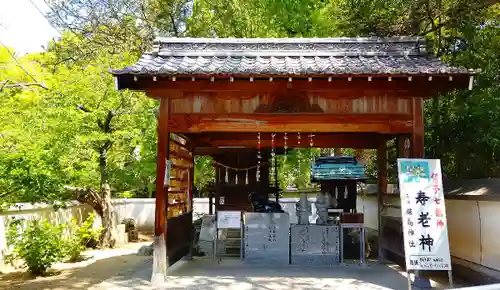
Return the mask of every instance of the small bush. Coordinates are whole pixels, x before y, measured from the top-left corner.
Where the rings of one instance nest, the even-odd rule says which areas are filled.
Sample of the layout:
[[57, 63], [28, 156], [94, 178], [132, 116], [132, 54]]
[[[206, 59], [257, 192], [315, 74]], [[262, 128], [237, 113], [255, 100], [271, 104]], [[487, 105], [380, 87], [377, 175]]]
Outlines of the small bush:
[[92, 212], [89, 217], [81, 224], [83, 225], [78, 225], [77, 220], [73, 218], [68, 228], [70, 235], [66, 242], [66, 255], [69, 261], [73, 262], [77, 261], [81, 259], [81, 253], [86, 250], [88, 243], [92, 240], [98, 239], [101, 229], [94, 229], [93, 225], [95, 217]]
[[22, 259], [29, 272], [35, 275], [42, 275], [55, 263], [62, 260], [65, 254], [64, 251], [65, 242], [63, 238], [63, 234], [64, 226], [56, 226], [51, 224], [45, 220], [32, 220], [27, 222], [26, 228], [23, 232], [22, 220], [15, 220], [9, 226], [7, 234], [7, 241], [8, 245], [13, 246], [12, 252], [7, 257], [11, 262], [18, 259]]

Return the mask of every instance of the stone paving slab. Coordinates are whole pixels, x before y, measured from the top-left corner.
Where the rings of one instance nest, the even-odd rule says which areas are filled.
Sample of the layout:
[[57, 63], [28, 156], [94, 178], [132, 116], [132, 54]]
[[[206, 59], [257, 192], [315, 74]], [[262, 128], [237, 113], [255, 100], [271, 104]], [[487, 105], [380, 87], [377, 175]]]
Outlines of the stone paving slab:
[[[169, 274], [165, 282], [160, 285], [152, 285], [149, 281], [151, 277], [151, 267], [146, 265], [139, 266], [136, 271], [104, 282], [90, 290], [118, 289], [134, 289], [138, 290], [161, 289], [220, 290], [224, 289], [245, 290], [255, 289], [270, 290], [291, 290], [340, 289], [365, 290], [407, 289], [407, 279], [402, 272], [385, 265], [373, 264], [363, 267], [355, 265], [328, 267], [280, 266], [275, 267], [249, 264], [245, 264], [239, 260], [233, 259], [224, 260], [218, 263], [208, 258], [203, 258], [192, 261], [182, 261], [168, 269]], [[435, 289], [446, 289], [442, 286]]]

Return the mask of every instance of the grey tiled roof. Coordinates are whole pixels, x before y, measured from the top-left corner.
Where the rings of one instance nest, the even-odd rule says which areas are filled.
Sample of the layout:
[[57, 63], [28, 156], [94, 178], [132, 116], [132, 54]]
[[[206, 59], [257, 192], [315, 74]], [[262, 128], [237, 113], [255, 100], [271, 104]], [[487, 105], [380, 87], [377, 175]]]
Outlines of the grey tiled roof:
[[112, 70], [115, 75], [127, 74], [140, 75], [299, 75], [381, 74], [466, 74], [470, 72], [466, 69], [449, 66], [437, 58], [425, 52], [425, 42], [421, 39], [405, 37], [396, 38], [330, 38], [310, 39], [306, 38], [266, 39], [238, 39], [172, 38], [158, 39], [154, 44], [154, 50], [143, 55], [136, 64], [121, 70]]

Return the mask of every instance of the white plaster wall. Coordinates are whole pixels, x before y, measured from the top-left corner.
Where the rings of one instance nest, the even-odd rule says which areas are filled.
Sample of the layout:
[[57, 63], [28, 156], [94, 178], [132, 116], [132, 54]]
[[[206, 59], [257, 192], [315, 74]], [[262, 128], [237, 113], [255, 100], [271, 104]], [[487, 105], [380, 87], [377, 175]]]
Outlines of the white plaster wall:
[[481, 235], [481, 225], [479, 219], [479, 209], [476, 201], [458, 200], [446, 200], [445, 204], [448, 223], [448, 229], [450, 245], [450, 251], [454, 256], [479, 264], [481, 263], [480, 251]]
[[114, 199], [113, 204], [117, 223], [121, 223], [125, 218], [131, 218], [135, 220], [136, 224], [136, 228], [141, 231], [148, 232], [153, 232], [154, 227], [155, 211], [155, 198], [135, 198], [133, 199]]
[[479, 209], [481, 242], [481, 264], [487, 267], [489, 267], [500, 271], [500, 202], [482, 201], [478, 201]]

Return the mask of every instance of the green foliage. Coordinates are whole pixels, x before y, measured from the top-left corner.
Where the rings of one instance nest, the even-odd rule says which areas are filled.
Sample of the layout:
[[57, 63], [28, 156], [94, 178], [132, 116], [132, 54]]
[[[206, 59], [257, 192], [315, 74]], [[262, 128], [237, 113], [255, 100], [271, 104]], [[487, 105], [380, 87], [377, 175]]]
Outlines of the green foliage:
[[277, 155], [278, 165], [278, 178], [280, 189], [284, 190], [288, 187], [292, 186], [300, 189], [309, 187], [311, 183], [310, 178], [312, 164], [319, 155], [320, 151], [318, 148], [301, 148], [288, 151], [286, 155]]
[[65, 254], [65, 241], [62, 237], [64, 228], [62, 225], [56, 226], [51, 224], [45, 220], [31, 220], [27, 222], [27, 225], [23, 232], [21, 220], [16, 220], [9, 225], [6, 237], [8, 245], [13, 246], [12, 253], [7, 256], [10, 261], [22, 259], [29, 272], [35, 275], [41, 275], [45, 273], [52, 264], [61, 260]]
[[98, 239], [101, 231], [101, 229], [97, 229], [93, 228], [93, 225], [95, 217], [92, 212], [87, 219], [86, 219], [80, 226], [75, 218], [72, 219], [67, 228], [69, 234], [69, 238], [65, 239], [64, 246], [65, 244], [65, 253], [67, 258], [72, 262], [78, 261], [81, 257], [82, 252], [86, 250], [87, 246], [90, 241]]
[[195, 156], [195, 172], [194, 177], [195, 187], [200, 191], [204, 189], [211, 183], [215, 182], [215, 169], [212, 163], [212, 158], [209, 156]]
[[453, 32], [461, 37], [462, 49], [445, 55], [444, 59], [452, 63], [482, 70], [475, 78], [475, 85], [472, 91], [459, 91], [444, 95], [436, 102], [429, 101], [425, 104], [426, 126], [426, 155], [443, 159], [445, 173], [452, 178], [469, 178], [496, 177], [500, 176], [500, 144], [499, 133], [500, 115], [496, 109], [500, 104], [500, 17], [500, 5], [496, 4], [490, 7], [479, 20], [474, 21], [475, 26], [465, 25]]
[[[157, 105], [154, 101], [140, 94], [115, 90], [113, 77], [108, 73], [108, 67], [120, 67], [135, 61], [136, 57], [126, 52], [119, 54], [111, 55], [103, 51], [92, 61], [87, 61], [83, 67], [75, 64], [51, 66], [58, 57], [59, 51], [50, 50], [46, 53], [24, 57], [21, 61], [36, 72], [37, 78], [48, 86], [49, 90], [37, 89], [30, 90], [6, 89], [0, 92], [0, 161], [0, 193], [7, 197], [1, 201], [31, 202], [50, 201], [70, 198], [63, 187], [92, 188], [99, 192], [101, 183], [108, 182], [115, 185], [114, 190], [121, 191], [148, 192], [148, 187], [154, 181], [155, 143], [155, 109]], [[25, 76], [5, 55], [5, 51], [0, 50], [0, 57], [8, 62], [6, 67], [0, 67], [1, 78], [19, 82], [24, 81]], [[81, 45], [80, 39], [68, 35], [57, 44], [71, 50]]]

